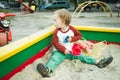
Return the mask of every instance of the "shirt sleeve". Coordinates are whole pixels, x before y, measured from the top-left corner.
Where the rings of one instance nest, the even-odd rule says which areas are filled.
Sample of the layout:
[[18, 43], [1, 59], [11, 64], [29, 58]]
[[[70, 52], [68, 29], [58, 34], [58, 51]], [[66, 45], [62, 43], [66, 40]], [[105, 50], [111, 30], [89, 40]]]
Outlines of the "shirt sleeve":
[[56, 29], [53, 34], [52, 43], [55, 48], [59, 51], [63, 53], [65, 52], [66, 48], [60, 44], [58, 40], [57, 33], [58, 29]]
[[70, 26], [70, 29], [74, 32], [74, 36], [72, 38], [71, 42], [74, 42], [82, 38], [82, 34], [76, 29], [75, 28]]

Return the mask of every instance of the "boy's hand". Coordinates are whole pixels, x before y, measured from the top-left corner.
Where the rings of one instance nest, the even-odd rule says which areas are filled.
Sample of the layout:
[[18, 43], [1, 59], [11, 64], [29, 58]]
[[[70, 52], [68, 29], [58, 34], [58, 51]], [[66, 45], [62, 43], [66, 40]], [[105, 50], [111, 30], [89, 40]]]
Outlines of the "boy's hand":
[[66, 54], [70, 54], [70, 51], [66, 49], [64, 53]]
[[66, 40], [69, 42], [71, 42], [71, 37], [70, 37]]

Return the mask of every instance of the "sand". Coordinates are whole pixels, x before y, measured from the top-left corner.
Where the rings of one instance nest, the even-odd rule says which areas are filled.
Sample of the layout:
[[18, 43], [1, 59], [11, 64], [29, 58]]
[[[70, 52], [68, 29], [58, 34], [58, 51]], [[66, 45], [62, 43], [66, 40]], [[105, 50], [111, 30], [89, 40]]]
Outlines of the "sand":
[[25, 67], [22, 71], [15, 74], [10, 80], [119, 80], [120, 78], [120, 68], [119, 70], [120, 64], [118, 63], [120, 63], [119, 59], [120, 55], [119, 56], [120, 52], [120, 46], [114, 45], [107, 45], [107, 46], [103, 51], [102, 53], [105, 54], [101, 57], [105, 56], [103, 57], [106, 57], [110, 55], [114, 57], [112, 58], [114, 58], [112, 63], [106, 67], [104, 68], [99, 68], [94, 65], [90, 65], [85, 63], [80, 62], [82, 61], [76, 60], [69, 60], [65, 59], [65, 61], [58, 66], [55, 71], [50, 78], [42, 78], [40, 74], [38, 73], [36, 69], [36, 65], [41, 62], [41, 63], [46, 64], [50, 57], [51, 53], [51, 51], [47, 53], [45, 57], [35, 60], [33, 63]]
[[[57, 67], [54, 74], [49, 78], [45, 78], [43, 79], [36, 69], [36, 65], [40, 62], [46, 64], [50, 57], [51, 53], [51, 51], [47, 53], [47, 54], [45, 57], [38, 59], [31, 64], [25, 67], [22, 71], [15, 74], [10, 80], [119, 80], [120, 78], [120, 68], [119, 70], [120, 64], [119, 56], [120, 58], [120, 46], [116, 45], [108, 45], [104, 50], [102, 53], [105, 55], [101, 55], [105, 57], [111, 55], [115, 58], [114, 59], [112, 63], [106, 67], [102, 69], [99, 68], [94, 65], [91, 65], [83, 63], [78, 60], [74, 60], [70, 61], [71, 60], [66, 60]], [[46, 12], [36, 12], [33, 14], [20, 15], [20, 13], [16, 13], [15, 12], [16, 16], [12, 22], [11, 28], [13, 36], [13, 41], [9, 43], [11, 43], [29, 35], [33, 34], [36, 32], [48, 27], [53, 24], [52, 15], [53, 15], [53, 11], [50, 11]], [[90, 26], [101, 27], [118, 28], [119, 30], [120, 24], [120, 19], [116, 17], [117, 15], [117, 13], [115, 13], [114, 12], [113, 17], [109, 17], [109, 13], [107, 13], [107, 17], [105, 17], [103, 12], [96, 13], [92, 12], [93, 13], [82, 13], [80, 18], [73, 18], [71, 25]]]

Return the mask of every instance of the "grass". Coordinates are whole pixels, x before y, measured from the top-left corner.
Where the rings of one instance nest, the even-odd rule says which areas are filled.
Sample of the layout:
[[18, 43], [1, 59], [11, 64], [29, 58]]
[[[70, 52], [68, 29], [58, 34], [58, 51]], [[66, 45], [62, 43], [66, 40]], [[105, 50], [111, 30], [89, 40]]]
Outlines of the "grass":
[[10, 12], [14, 12], [14, 10], [10, 9], [0, 9], [0, 12], [4, 12], [9, 13]]

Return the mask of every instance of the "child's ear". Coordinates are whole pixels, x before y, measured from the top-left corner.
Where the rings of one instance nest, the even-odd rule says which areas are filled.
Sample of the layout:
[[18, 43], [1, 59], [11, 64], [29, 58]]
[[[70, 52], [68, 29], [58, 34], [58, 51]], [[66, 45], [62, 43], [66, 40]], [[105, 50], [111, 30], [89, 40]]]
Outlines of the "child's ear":
[[62, 20], [62, 23], [65, 24], [65, 22], [66, 21]]

